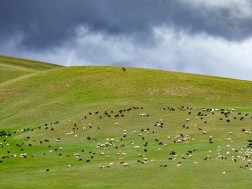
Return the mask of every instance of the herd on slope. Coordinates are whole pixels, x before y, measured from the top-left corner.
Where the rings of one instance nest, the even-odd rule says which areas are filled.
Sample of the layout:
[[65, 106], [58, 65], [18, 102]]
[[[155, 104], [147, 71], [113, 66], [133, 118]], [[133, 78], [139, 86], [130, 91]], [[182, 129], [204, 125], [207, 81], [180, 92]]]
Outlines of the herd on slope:
[[[236, 113], [234, 109], [223, 109], [203, 108], [199, 110], [195, 108], [182, 106], [180, 107], [164, 107], [160, 110], [168, 113], [178, 111], [183, 115], [183, 123], [180, 127], [179, 132], [168, 136], [167, 123], [161, 118], [154, 123], [149, 123], [148, 119], [151, 115], [145, 112], [146, 110], [142, 107], [133, 107], [119, 110], [101, 111], [95, 111], [89, 112], [82, 117], [82, 125], [69, 119], [69, 124], [68, 131], [60, 135], [57, 134], [57, 130], [61, 125], [60, 121], [51, 122], [35, 128], [24, 128], [11, 133], [5, 129], [0, 132], [0, 149], [1, 155], [0, 166], [12, 158], [34, 159], [38, 156], [43, 157], [58, 156], [59, 158], [72, 159], [68, 162], [76, 161], [83, 162], [83, 165], [95, 162], [98, 168], [102, 169], [120, 165], [124, 167], [132, 166], [137, 163], [140, 164], [148, 164], [156, 161], [160, 162], [158, 167], [168, 167], [168, 162], [173, 162], [178, 167], [182, 166], [185, 162], [190, 162], [196, 165], [201, 160], [192, 158], [198, 151], [194, 144], [198, 142], [196, 136], [185, 131], [192, 130], [205, 137], [205, 141], [210, 145], [215, 144], [215, 137], [208, 130], [209, 126], [206, 126], [212, 121], [207, 119], [212, 116], [218, 116], [219, 121], [226, 122], [227, 125], [234, 121], [240, 121], [241, 123], [246, 119], [252, 120], [252, 115], [245, 113]], [[208, 151], [201, 159], [205, 161], [216, 159], [225, 161], [231, 161], [238, 164], [240, 168], [251, 170], [252, 152], [252, 144], [251, 131], [247, 128], [242, 128], [239, 134], [242, 134], [245, 145], [234, 148], [235, 141], [231, 138], [237, 134], [229, 131], [221, 139], [227, 141], [226, 146], [217, 146], [217, 149]], [[90, 122], [91, 118], [94, 120], [111, 119], [114, 127], [121, 131], [120, 134], [112, 137], [100, 138], [93, 133], [87, 132], [96, 129], [102, 131], [102, 126], [96, 126], [95, 122]], [[129, 129], [120, 127], [120, 121], [126, 117], [128, 112], [133, 112], [140, 119], [146, 122], [142, 128], [138, 129], [131, 128]], [[69, 137], [72, 141], [79, 140], [83, 141], [83, 145], [74, 152], [67, 150], [64, 141], [69, 140]], [[48, 139], [35, 140], [32, 135], [34, 131], [38, 132], [54, 132], [57, 137]], [[40, 145], [47, 150], [35, 155], [27, 152], [27, 148], [35, 148]], [[14, 147], [10, 147], [12, 138], [18, 135], [23, 136], [23, 133], [25, 137], [22, 143], [16, 143]], [[190, 144], [190, 147], [183, 153], [177, 151], [175, 146], [184, 144]], [[71, 168], [71, 163], [65, 165], [66, 168]], [[50, 172], [49, 168], [45, 166], [45, 172]], [[150, 152], [155, 152], [153, 157]], [[163, 137], [165, 132], [165, 138]]]

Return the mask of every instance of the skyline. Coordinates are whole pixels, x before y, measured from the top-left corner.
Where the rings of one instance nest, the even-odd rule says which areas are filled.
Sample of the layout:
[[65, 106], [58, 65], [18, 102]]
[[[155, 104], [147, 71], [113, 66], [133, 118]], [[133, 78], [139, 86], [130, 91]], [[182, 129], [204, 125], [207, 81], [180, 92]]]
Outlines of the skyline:
[[1, 39], [0, 54], [44, 61], [68, 66], [77, 65], [102, 65], [139, 67], [184, 72], [241, 79], [252, 80], [252, 0], [225, 0], [221, 1], [215, 0], [208, 1], [202, 0], [175, 1], [163, 0], [140, 0], [136, 2], [132, 0], [95, 0], [89, 1], [79, 0], [71, 1], [67, 0], [43, 1], [14, 1], [2, 0], [0, 10], [0, 35]]

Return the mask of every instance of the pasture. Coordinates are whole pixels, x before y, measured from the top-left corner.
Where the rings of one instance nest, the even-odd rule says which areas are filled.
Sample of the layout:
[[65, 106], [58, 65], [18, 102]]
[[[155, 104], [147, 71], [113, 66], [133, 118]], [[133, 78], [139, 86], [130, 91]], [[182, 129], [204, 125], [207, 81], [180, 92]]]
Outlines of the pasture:
[[[174, 188], [251, 188], [252, 182], [252, 167], [251, 163], [252, 149], [252, 82], [223, 78], [146, 69], [128, 68], [124, 71], [119, 67], [59, 67], [54, 64], [53, 68], [41, 70], [35, 73], [25, 73], [26, 77], [18, 76], [2, 79], [0, 86], [0, 153], [0, 174], [1, 188]], [[34, 61], [33, 68], [37, 65]]]

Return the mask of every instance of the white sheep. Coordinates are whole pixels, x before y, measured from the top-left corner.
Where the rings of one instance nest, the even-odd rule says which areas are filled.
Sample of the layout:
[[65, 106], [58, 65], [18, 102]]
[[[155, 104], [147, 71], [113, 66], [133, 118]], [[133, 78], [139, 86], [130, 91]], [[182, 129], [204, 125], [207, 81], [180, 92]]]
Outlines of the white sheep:
[[27, 154], [26, 153], [22, 153], [21, 152], [20, 157], [23, 158], [27, 157]]
[[137, 145], [132, 147], [135, 149], [139, 149], [141, 147]]
[[121, 165], [125, 166], [129, 166], [129, 164], [128, 163], [124, 163]]
[[245, 133], [246, 134], [251, 134], [251, 132], [246, 130]]

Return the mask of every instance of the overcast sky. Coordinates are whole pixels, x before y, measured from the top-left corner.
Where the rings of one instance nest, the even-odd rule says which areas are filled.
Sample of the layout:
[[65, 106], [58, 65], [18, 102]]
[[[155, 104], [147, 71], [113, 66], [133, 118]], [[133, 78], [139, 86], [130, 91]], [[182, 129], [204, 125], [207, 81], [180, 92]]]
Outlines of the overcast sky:
[[22, 57], [50, 62], [68, 66], [75, 65], [111, 65], [141, 67], [203, 74], [252, 80], [252, 0], [1, 0], [0, 13], [0, 54]]

